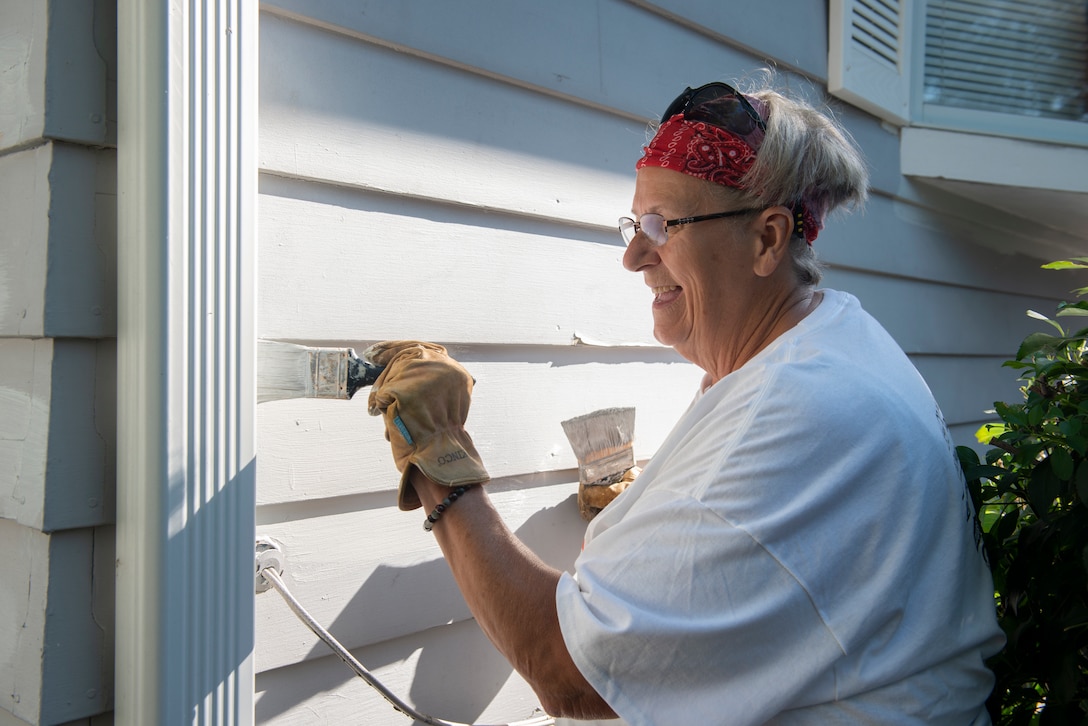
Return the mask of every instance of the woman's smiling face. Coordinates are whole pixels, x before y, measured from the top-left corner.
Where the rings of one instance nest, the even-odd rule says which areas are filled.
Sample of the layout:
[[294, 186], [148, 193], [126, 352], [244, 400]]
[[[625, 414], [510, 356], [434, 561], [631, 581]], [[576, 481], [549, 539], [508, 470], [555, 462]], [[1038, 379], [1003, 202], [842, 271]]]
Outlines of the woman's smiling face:
[[[737, 218], [713, 220], [671, 227], [667, 243], [657, 248], [641, 232], [632, 240], [624, 256], [624, 266], [629, 270], [643, 273], [645, 282], [654, 294], [652, 305], [655, 338], [709, 372], [722, 351], [744, 345], [736, 336], [744, 336], [751, 315], [759, 310], [758, 289], [759, 276], [754, 270], [754, 259], [758, 245], [758, 234], [751, 226], [752, 217], [745, 215]], [[711, 183], [667, 169], [646, 166], [638, 171], [632, 211], [636, 217], [648, 213], [657, 213], [668, 219], [727, 211], [729, 207], [706, 188]]]

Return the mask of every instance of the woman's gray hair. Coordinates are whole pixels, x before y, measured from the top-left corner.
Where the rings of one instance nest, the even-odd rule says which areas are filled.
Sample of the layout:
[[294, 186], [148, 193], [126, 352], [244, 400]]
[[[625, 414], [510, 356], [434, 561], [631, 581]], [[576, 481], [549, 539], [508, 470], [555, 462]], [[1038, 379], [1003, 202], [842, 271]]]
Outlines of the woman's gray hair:
[[[781, 205], [791, 208], [802, 202], [820, 224], [835, 210], [859, 208], [865, 202], [868, 192], [868, 170], [859, 150], [850, 135], [833, 117], [802, 101], [791, 99], [773, 89], [743, 91], [760, 111], [767, 125], [765, 137], [756, 155], [756, 161], [742, 181], [744, 190], [731, 190], [741, 205], [764, 208]], [[811, 246], [802, 236], [795, 234], [791, 237], [790, 253], [801, 284], [816, 286], [822, 277], [822, 268]]]

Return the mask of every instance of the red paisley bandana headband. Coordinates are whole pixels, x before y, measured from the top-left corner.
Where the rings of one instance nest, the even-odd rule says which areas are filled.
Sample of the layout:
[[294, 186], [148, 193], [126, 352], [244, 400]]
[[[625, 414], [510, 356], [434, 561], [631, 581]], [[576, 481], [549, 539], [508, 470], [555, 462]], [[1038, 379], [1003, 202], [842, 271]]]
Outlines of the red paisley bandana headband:
[[[682, 113], [678, 113], [663, 122], [636, 164], [636, 170], [648, 166], [665, 168], [736, 189], [744, 189], [743, 179], [755, 162], [758, 148], [763, 139], [763, 132], [758, 128], [743, 136], [711, 123], [687, 120]], [[802, 201], [793, 206], [795, 232], [803, 236], [810, 245], [815, 240], [822, 225]]]

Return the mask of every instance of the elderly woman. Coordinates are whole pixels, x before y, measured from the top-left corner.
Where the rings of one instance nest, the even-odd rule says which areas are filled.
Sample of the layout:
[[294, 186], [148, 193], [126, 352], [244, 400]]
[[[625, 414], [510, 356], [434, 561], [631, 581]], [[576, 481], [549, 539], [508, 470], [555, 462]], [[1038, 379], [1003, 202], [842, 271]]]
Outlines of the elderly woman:
[[464, 427], [473, 379], [438, 346], [404, 341], [377, 344], [369, 356], [388, 367], [371, 393], [371, 412], [381, 414], [402, 473], [400, 508], [426, 507], [427, 520], [480, 627], [534, 689], [549, 714], [578, 718], [622, 718], [630, 724], [988, 724], [984, 703], [993, 681], [983, 661], [1001, 646], [990, 576], [980, 551], [971, 507], [940, 410], [922, 379], [896, 343], [848, 294], [816, 287], [821, 275], [811, 247], [829, 211], [865, 200], [865, 165], [846, 135], [824, 114], [767, 89], [746, 95], [715, 82], [683, 94], [670, 106], [638, 163], [632, 217], [621, 219], [625, 268], [641, 274], [651, 291], [655, 336], [706, 372], [695, 399], [640, 476], [590, 523], [573, 575], [542, 564], [505, 526], [480, 485], [489, 478]]

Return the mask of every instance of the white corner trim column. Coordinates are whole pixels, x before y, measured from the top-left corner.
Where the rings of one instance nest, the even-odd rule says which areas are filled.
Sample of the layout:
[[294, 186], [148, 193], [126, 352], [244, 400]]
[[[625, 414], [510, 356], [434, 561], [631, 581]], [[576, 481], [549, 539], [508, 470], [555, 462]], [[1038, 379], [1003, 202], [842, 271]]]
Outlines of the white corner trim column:
[[253, 723], [254, 570], [255, 254], [258, 0], [118, 0], [118, 401], [115, 721], [121, 726]]

